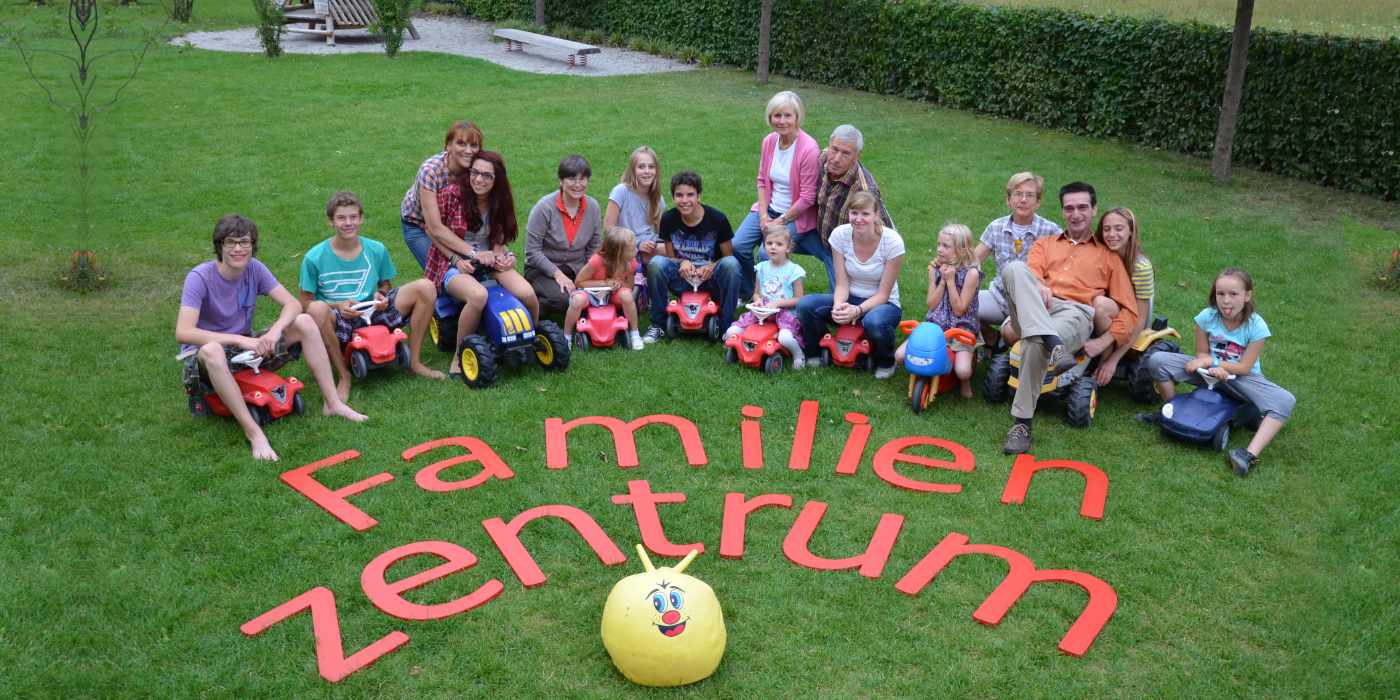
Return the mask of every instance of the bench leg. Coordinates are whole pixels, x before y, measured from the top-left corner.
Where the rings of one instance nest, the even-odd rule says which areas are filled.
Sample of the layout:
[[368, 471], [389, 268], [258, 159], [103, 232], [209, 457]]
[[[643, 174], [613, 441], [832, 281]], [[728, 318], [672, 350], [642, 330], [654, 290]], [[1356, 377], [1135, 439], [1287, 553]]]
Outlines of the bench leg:
[[415, 27], [411, 21], [406, 25], [411, 36], [414, 40], [420, 40], [421, 38]]
[[330, 15], [327, 15], [325, 23], [325, 27], [327, 32], [326, 37], [326, 44], [329, 46], [335, 46], [335, 42], [334, 31], [335, 31], [334, 20]]
[[586, 67], [588, 58], [587, 54], [570, 54], [565, 59], [570, 67]]

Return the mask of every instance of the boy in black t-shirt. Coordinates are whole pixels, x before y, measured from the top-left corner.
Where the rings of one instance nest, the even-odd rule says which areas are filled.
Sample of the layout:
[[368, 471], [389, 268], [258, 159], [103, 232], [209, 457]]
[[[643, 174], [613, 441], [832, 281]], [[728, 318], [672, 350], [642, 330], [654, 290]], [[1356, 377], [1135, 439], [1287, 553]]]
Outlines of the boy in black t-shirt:
[[683, 171], [672, 177], [670, 186], [674, 207], [663, 214], [660, 221], [660, 240], [664, 245], [647, 265], [648, 291], [651, 296], [650, 325], [643, 342], [652, 343], [665, 337], [666, 307], [670, 294], [691, 290], [689, 279], [697, 278], [705, 281], [700, 288], [709, 291], [719, 304], [719, 328], [726, 328], [733, 322], [740, 281], [738, 261], [734, 258], [731, 242], [733, 231], [727, 218], [722, 212], [699, 202], [702, 189], [701, 177], [692, 171]]

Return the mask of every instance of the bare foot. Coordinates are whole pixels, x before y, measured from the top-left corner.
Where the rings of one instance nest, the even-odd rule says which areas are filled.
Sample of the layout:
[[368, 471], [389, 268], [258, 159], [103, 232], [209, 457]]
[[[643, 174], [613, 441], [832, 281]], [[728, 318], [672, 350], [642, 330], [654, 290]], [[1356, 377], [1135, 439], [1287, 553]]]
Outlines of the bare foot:
[[255, 437], [248, 437], [254, 460], [278, 461], [279, 458], [264, 435], [261, 434]]
[[337, 394], [342, 402], [348, 402], [350, 395], [352, 384], [352, 380], [348, 373], [341, 377], [336, 386]]
[[323, 407], [323, 415], [328, 416], [339, 416], [347, 419], [353, 422], [361, 422], [366, 420], [367, 416], [356, 411], [343, 402], [341, 402], [334, 406], [327, 402]]
[[965, 399], [970, 399], [974, 396], [972, 388], [970, 384], [962, 384], [960, 388], [960, 395]]
[[420, 376], [436, 380], [443, 380], [447, 377], [443, 372], [433, 369], [419, 362], [411, 364], [411, 370], [416, 374]]

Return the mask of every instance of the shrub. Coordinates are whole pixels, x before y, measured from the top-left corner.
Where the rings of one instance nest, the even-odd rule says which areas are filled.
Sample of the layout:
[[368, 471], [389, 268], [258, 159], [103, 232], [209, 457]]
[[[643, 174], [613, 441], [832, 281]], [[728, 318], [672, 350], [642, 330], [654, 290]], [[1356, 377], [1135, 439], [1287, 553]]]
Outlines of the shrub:
[[698, 61], [699, 65], [707, 67], [713, 65], [716, 61], [716, 57], [712, 52], [706, 51], [701, 51], [698, 56]]
[[608, 45], [620, 47], [625, 45], [625, 39], [623, 33], [615, 31], [608, 36]]
[[422, 11], [428, 15], [438, 17], [448, 17], [461, 15], [464, 11], [464, 7], [448, 2], [427, 2], [422, 5]]
[[645, 51], [646, 47], [646, 43], [644, 39], [640, 37], [632, 36], [627, 43], [627, 48], [632, 51], [641, 52]]
[[589, 30], [582, 33], [582, 42], [592, 45], [602, 45], [606, 43], [607, 36], [604, 32], [597, 30]]
[[677, 57], [682, 61], [686, 63], [695, 63], [700, 52], [695, 48], [687, 46], [679, 50]]
[[[770, 70], [791, 77], [933, 102], [1097, 137], [1120, 137], [1139, 144], [1208, 157], [1212, 151], [1231, 39], [1231, 28], [1118, 15], [1095, 16], [1068, 10], [980, 5], [950, 0], [792, 0], [774, 4]], [[1234, 163], [1394, 200], [1400, 193], [1400, 37], [1378, 40], [1309, 35], [1256, 29], [1253, 34], [1234, 155]], [[716, 60], [752, 69], [756, 62], [759, 3], [748, 0], [572, 0], [547, 5], [550, 20], [697, 47]], [[494, 0], [494, 8], [513, 8], [516, 17], [533, 16], [530, 0]], [[628, 48], [656, 52], [656, 46], [633, 39]], [[859, 27], [863, 41], [852, 41], [851, 27]]]
[[281, 39], [284, 32], [284, 14], [281, 0], [252, 0], [256, 15], [258, 19], [257, 34], [266, 56], [273, 58], [282, 55]]
[[402, 46], [404, 33], [410, 20], [409, 0], [373, 0], [374, 7], [379, 16], [374, 28], [375, 32], [381, 35], [385, 43], [385, 52], [388, 57], [392, 58], [396, 56]]
[[192, 17], [192, 8], [195, 0], [171, 0], [170, 9], [170, 16], [173, 21], [184, 23], [188, 23]]

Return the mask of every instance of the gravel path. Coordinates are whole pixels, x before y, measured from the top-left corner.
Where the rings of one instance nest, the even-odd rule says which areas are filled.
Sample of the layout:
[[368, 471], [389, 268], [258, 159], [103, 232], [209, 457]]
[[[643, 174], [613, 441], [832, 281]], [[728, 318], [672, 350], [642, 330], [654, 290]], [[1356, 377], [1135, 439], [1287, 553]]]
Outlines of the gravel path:
[[[608, 76], [694, 70], [697, 66], [647, 54], [605, 46], [600, 54], [589, 55], [587, 67], [569, 67], [563, 60], [564, 53], [529, 46], [524, 52], [506, 52], [503, 44], [492, 40], [493, 24], [461, 18], [415, 17], [413, 21], [421, 37], [417, 41], [406, 33], [401, 51], [430, 51], [484, 59], [512, 69], [543, 74], [568, 74], [582, 76]], [[383, 53], [383, 44], [363, 30], [336, 31], [336, 46], [328, 46], [322, 36], [285, 32], [282, 41], [285, 53], [329, 55], [372, 52]], [[257, 53], [262, 50], [253, 27], [215, 32], [197, 32], [172, 39], [171, 43], [219, 51]]]

